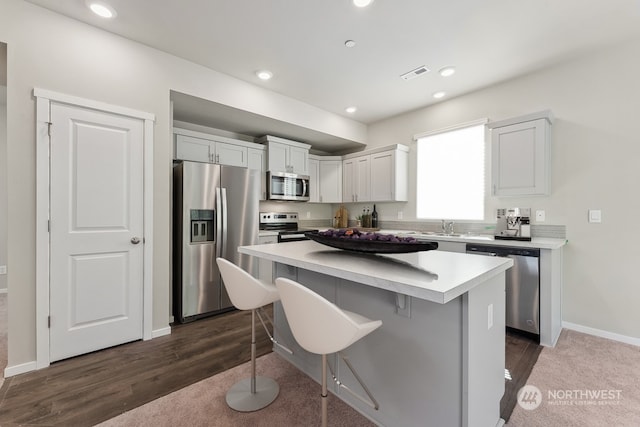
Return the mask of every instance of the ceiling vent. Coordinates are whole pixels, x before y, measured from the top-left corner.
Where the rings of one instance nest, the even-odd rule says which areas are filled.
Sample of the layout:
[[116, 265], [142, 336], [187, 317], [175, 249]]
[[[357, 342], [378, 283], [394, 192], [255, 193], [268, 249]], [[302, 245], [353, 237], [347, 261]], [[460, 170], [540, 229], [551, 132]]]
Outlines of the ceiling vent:
[[425, 66], [421, 66], [404, 74], [400, 76], [403, 80], [410, 80], [421, 75], [429, 72], [430, 70]]

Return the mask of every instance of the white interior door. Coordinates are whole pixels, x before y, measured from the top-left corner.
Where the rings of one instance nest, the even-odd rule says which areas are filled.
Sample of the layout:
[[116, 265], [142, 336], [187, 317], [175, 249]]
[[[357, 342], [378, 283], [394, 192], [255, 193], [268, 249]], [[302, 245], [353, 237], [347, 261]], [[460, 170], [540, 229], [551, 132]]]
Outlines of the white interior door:
[[144, 120], [65, 104], [51, 103], [50, 178], [50, 360], [54, 361], [142, 338], [143, 334], [143, 164]]

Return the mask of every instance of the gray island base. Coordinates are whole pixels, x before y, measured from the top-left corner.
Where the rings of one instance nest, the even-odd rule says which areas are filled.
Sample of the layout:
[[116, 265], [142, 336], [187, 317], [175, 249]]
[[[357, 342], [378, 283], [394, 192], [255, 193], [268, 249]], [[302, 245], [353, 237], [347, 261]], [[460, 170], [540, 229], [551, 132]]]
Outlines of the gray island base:
[[[500, 418], [500, 401], [504, 392], [505, 322], [505, 270], [514, 265], [511, 259], [438, 251], [388, 255], [363, 254], [330, 248], [311, 241], [239, 247], [240, 252], [274, 262], [274, 277], [286, 277], [299, 282], [343, 308], [383, 322], [382, 326], [344, 351], [380, 405], [377, 411], [331, 383], [334, 394], [378, 425], [392, 427], [403, 426], [499, 426], [505, 423]], [[274, 303], [274, 314], [278, 340], [294, 350], [293, 356], [274, 348], [281, 356], [320, 383], [320, 356], [306, 352], [295, 343], [280, 303]], [[338, 356], [329, 356], [329, 362], [337, 369], [337, 377], [351, 389], [362, 392], [357, 383]]]

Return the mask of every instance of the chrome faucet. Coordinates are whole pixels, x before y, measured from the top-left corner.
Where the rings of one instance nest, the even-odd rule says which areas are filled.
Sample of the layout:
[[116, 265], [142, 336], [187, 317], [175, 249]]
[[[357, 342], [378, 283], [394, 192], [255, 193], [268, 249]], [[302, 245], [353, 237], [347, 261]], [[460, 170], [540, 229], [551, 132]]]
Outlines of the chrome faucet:
[[441, 224], [442, 228], [442, 233], [446, 235], [450, 235], [454, 234], [453, 228], [454, 226], [454, 221], [448, 221], [442, 220]]

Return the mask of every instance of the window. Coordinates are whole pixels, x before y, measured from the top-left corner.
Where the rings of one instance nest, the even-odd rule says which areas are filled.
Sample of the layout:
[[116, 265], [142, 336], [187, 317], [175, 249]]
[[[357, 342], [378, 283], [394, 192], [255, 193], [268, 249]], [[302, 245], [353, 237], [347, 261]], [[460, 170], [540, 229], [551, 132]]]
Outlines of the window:
[[416, 135], [417, 145], [417, 197], [416, 218], [421, 219], [484, 220], [485, 149], [485, 127], [486, 119], [448, 129], [426, 134]]

